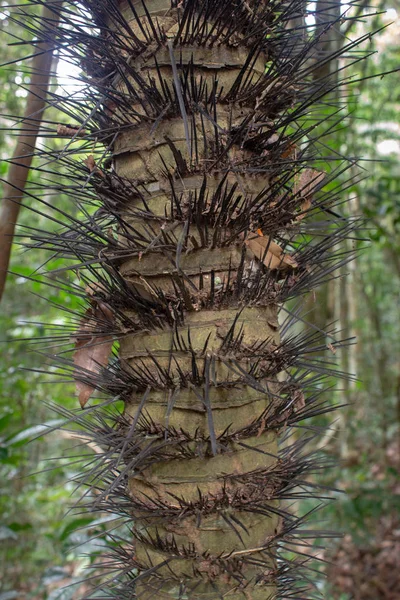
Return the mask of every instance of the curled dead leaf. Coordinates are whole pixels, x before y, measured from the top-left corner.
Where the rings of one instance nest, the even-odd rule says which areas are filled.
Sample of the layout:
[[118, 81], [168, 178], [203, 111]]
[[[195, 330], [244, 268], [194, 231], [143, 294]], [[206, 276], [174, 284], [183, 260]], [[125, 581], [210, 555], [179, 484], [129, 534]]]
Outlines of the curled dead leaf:
[[102, 170], [98, 167], [96, 163], [93, 155], [88, 155], [88, 157], [83, 161], [91, 173], [95, 173], [100, 176], [104, 178], [105, 176]]
[[85, 291], [88, 296], [91, 297], [95, 296], [98, 293], [102, 293], [106, 294], [107, 293], [107, 289], [105, 285], [103, 283], [99, 282], [91, 282], [86, 286]]
[[79, 329], [75, 337], [75, 350], [73, 359], [75, 367], [74, 376], [76, 383], [76, 392], [81, 406], [83, 409], [96, 387], [96, 376], [100, 373], [101, 369], [107, 366], [113, 343], [113, 337], [109, 335], [101, 335], [100, 329], [104, 329], [106, 324], [114, 321], [112, 312], [109, 306], [102, 302], [98, 302], [95, 307], [90, 307], [86, 312], [85, 317], [81, 320]]
[[266, 267], [272, 270], [283, 270], [296, 268], [298, 265], [297, 261], [289, 254], [284, 253], [283, 249], [269, 238], [269, 236], [253, 235], [244, 241], [257, 259], [263, 262]]
[[297, 155], [297, 148], [296, 144], [292, 143], [293, 144], [289, 144], [286, 149], [282, 152], [281, 157], [282, 158], [291, 158], [296, 159]]
[[295, 183], [293, 191], [295, 195], [299, 195], [302, 201], [300, 207], [302, 212], [297, 216], [297, 220], [302, 220], [305, 216], [305, 212], [311, 208], [312, 204], [312, 199], [317, 187], [322, 183], [326, 176], [326, 174], [324, 173], [311, 168], [303, 170]]
[[292, 397], [294, 401], [294, 406], [295, 412], [296, 412], [302, 409], [306, 406], [305, 396], [302, 390], [301, 389], [297, 389], [293, 391]]

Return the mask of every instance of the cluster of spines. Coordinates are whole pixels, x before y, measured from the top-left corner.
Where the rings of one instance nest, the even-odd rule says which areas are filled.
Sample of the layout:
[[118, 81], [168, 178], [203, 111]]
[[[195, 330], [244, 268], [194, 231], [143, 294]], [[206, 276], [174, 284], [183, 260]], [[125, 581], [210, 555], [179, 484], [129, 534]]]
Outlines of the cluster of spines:
[[[88, 469], [75, 480], [85, 492], [76, 507], [78, 512], [98, 511], [115, 517], [108, 535], [109, 550], [102, 553], [100, 560], [95, 566], [106, 578], [102, 578], [99, 587], [108, 598], [127, 597], [133, 593], [137, 579], [132, 573], [141, 572], [141, 580], [150, 574], [157, 576], [157, 568], [151, 564], [142, 564], [135, 559], [135, 542], [144, 540], [165, 553], [168, 549], [171, 556], [190, 557], [196, 551], [189, 546], [178, 547], [172, 538], [168, 540], [158, 536], [146, 538], [145, 527], [162, 519], [178, 522], [185, 517], [192, 516], [200, 526], [202, 519], [217, 510], [224, 514], [239, 538], [245, 529], [240, 520], [240, 512], [249, 512], [267, 515], [278, 515], [281, 524], [270, 538], [265, 551], [266, 558], [264, 575], [260, 575], [260, 585], [263, 577], [269, 577], [263, 583], [269, 586], [279, 581], [281, 598], [295, 597], [303, 591], [310, 593], [309, 586], [301, 583], [308, 560], [313, 537], [329, 537], [330, 532], [315, 532], [303, 529], [309, 514], [297, 517], [285, 507], [276, 505], [277, 500], [287, 503], [317, 497], [322, 501], [329, 499], [330, 491], [311, 482], [309, 477], [330, 466], [329, 458], [307, 451], [308, 444], [318, 435], [317, 431], [306, 433], [292, 441], [290, 433], [286, 434], [282, 449], [270, 468], [239, 475], [223, 476], [222, 492], [216, 496], [199, 494], [195, 501], [188, 502], [170, 493], [170, 501], [155, 500], [127, 490], [128, 477], [132, 469], [144, 468], [147, 462], [174, 457], [168, 450], [178, 447], [187, 459], [206, 455], [206, 451], [194, 452], [184, 451], [184, 447], [194, 441], [183, 431], [160, 432], [145, 416], [137, 421], [137, 427], [132, 428], [132, 421], [108, 406], [90, 408], [90, 414], [76, 414], [60, 407], [55, 407], [68, 423], [72, 422], [79, 427], [83, 450], [70, 457], [80, 463], [87, 456]], [[228, 570], [234, 579], [235, 564], [241, 554], [231, 555], [223, 552], [217, 557], [205, 552], [202, 558], [209, 567], [216, 569], [215, 574]], [[152, 437], [158, 439], [158, 447], [152, 456], [145, 452], [142, 443]], [[141, 514], [140, 521], [134, 525], [131, 514]], [[86, 449], [92, 446], [98, 448], [95, 456]], [[272, 555], [277, 566], [272, 570], [269, 561]], [[231, 509], [240, 510], [239, 514], [232, 515]], [[195, 583], [189, 590], [195, 592]], [[208, 443], [202, 439], [204, 449]], [[201, 440], [197, 440], [199, 449]]]
[[[135, 290], [126, 286], [117, 268], [128, 256], [144, 256], [148, 250], [168, 251], [178, 264], [179, 256], [192, 248], [188, 222], [198, 231], [197, 248], [223, 248], [234, 239], [240, 240], [240, 236], [268, 224], [267, 233], [282, 243], [282, 248], [292, 254], [298, 265], [297, 269], [286, 272], [266, 272], [262, 270], [246, 273], [244, 260], [236, 267], [228, 268], [226, 275], [204, 293], [201, 287], [192, 300], [204, 307], [230, 304], [236, 300], [238, 306], [265, 303], [269, 301], [282, 302], [311, 290], [330, 278], [331, 274], [352, 258], [341, 250], [331, 251], [350, 236], [357, 222], [329, 217], [320, 222], [306, 223], [295, 221], [300, 217], [311, 215], [333, 206], [326, 194], [304, 213], [296, 207], [302, 202], [288, 191], [278, 194], [278, 190], [286, 189], [281, 179], [254, 199], [246, 200], [234, 184], [229, 186], [223, 177], [214, 194], [207, 194], [207, 211], [204, 210], [206, 189], [204, 184], [198, 192], [189, 196], [186, 206], [182, 206], [179, 195], [173, 193], [174, 181], [170, 178], [172, 202], [169, 216], [154, 216], [146, 205], [146, 196], [132, 184], [113, 173], [96, 177], [88, 177], [93, 192], [84, 182], [89, 174], [87, 167], [77, 162], [74, 176], [79, 180], [69, 186], [71, 195], [82, 202], [86, 219], [56, 209], [35, 190], [28, 195], [42, 203], [49, 219], [61, 225], [68, 221], [68, 225], [52, 233], [25, 227], [22, 235], [26, 247], [40, 247], [54, 252], [56, 256], [74, 260], [65, 269], [87, 269], [94, 280], [99, 279], [105, 296], [113, 296], [117, 309], [136, 305]], [[155, 236], [150, 226], [146, 232], [138, 232], [131, 221], [141, 217], [156, 224], [181, 222], [188, 232], [183, 238], [172, 231]], [[156, 289], [152, 301], [158, 303], [157, 315], [171, 311], [171, 297], [166, 298], [162, 289]], [[143, 205], [132, 210], [123, 208], [134, 197], [139, 197]], [[65, 193], [69, 191], [66, 186], [56, 186]], [[175, 304], [179, 303], [180, 293], [178, 289]], [[230, 220], [227, 216], [233, 212], [236, 216]], [[99, 264], [106, 272], [98, 273]], [[83, 176], [78, 179], [79, 166]], [[37, 186], [47, 188], [46, 182]], [[339, 193], [334, 190], [334, 201]], [[25, 242], [28, 234], [31, 241]], [[99, 208], [94, 212], [91, 206]]]
[[[310, 358], [310, 354], [324, 352], [327, 336], [332, 350], [350, 341], [335, 342], [335, 330], [287, 336], [277, 347], [267, 338], [249, 347], [244, 345], [240, 328], [232, 327], [223, 338], [218, 353], [209, 358], [206, 344], [201, 353], [191, 346], [189, 327], [183, 336], [186, 311], [213, 308], [255, 306], [281, 303], [315, 288], [352, 257], [340, 247], [356, 226], [333, 212], [350, 180], [327, 192], [320, 192], [321, 185], [313, 185], [314, 202], [305, 209], [302, 189], [293, 192], [293, 184], [305, 169], [318, 165], [321, 119], [309, 112], [339, 85], [334, 80], [313, 81], [318, 39], [339, 22], [329, 20], [315, 35], [305, 39], [303, 30], [290, 24], [303, 11], [303, 2], [171, 1], [171, 9], [178, 10], [178, 30], [173, 39], [167, 36], [158, 19], [151, 18], [145, 3], [126, 2], [140, 28], [135, 34], [116, 1], [96, 2], [85, 0], [79, 8], [75, 2], [52, 2], [52, 8], [61, 16], [61, 26], [40, 22], [22, 6], [12, 18], [42, 41], [55, 40], [61, 56], [86, 70], [85, 91], [66, 99], [51, 91], [47, 103], [62, 110], [71, 123], [43, 122], [43, 137], [65, 137], [70, 139], [62, 152], [38, 150], [37, 154], [48, 162], [57, 159], [57, 169], [46, 164], [38, 168], [46, 180], [28, 189], [28, 196], [42, 204], [42, 213], [62, 228], [51, 234], [25, 227], [25, 247], [46, 249], [70, 262], [57, 273], [78, 271], [89, 294], [89, 305], [112, 307], [113, 321], [99, 310], [73, 315], [72, 324], [44, 339], [50, 349], [68, 342], [82, 320], [91, 323], [85, 334], [93, 345], [111, 336], [118, 340], [132, 333], [169, 326], [175, 330], [171, 348], [192, 356], [191, 370], [182, 371], [178, 363], [164, 367], [150, 351], [142, 365], [127, 365], [116, 356], [96, 373], [78, 367], [63, 351], [50, 354], [64, 372], [113, 399], [89, 410], [82, 416], [57, 408], [99, 451], [87, 458], [87, 468], [78, 482], [86, 490], [76, 510], [103, 511], [120, 516], [123, 525], [130, 524], [132, 514], [143, 514], [143, 521], [161, 517], [177, 519], [190, 512], [200, 517], [218, 506], [281, 516], [281, 526], [265, 549], [265, 565], [260, 564], [260, 585], [278, 583], [277, 598], [313, 598], [304, 574], [309, 550], [299, 551], [296, 535], [308, 546], [302, 518], [296, 517], [286, 507], [276, 508], [276, 500], [325, 497], [307, 478], [326, 463], [320, 456], [307, 453], [306, 447], [314, 438], [314, 430], [291, 442], [288, 435], [271, 469], [248, 472], [234, 484], [247, 493], [231, 492], [229, 476], [222, 494], [215, 497], [200, 495], [196, 503], [172, 496], [170, 505], [127, 493], [128, 476], [162, 460], [214, 456], [267, 430], [281, 432], [332, 409], [320, 388], [332, 373], [344, 377], [327, 361]], [[176, 164], [165, 166], [164, 177], [172, 203], [164, 215], [155, 215], [149, 206], [150, 193], [143, 183], [120, 176], [110, 166], [116, 137], [139, 123], [151, 124], [154, 130], [164, 119], [182, 118], [191, 141], [188, 161], [172, 140], [167, 140]], [[156, 535], [149, 536], [134, 525], [125, 536], [110, 532], [110, 557], [104, 556], [103, 570], [111, 573], [107, 582], [100, 584], [107, 597], [131, 598], [139, 581], [158, 577], [155, 565], [136, 562], [131, 537], [173, 556], [192, 556], [194, 549]], [[230, 427], [216, 436], [207, 391], [210, 385], [226, 387], [249, 386], [273, 398], [269, 408], [247, 427]], [[168, 391], [170, 412], [181, 388], [205, 388], [201, 400], [209, 417], [209, 435], [156, 424], [145, 409], [150, 389]], [[195, 76], [195, 65], [179, 57], [180, 45], [197, 47], [244, 46], [248, 56], [229, 91]], [[181, 259], [196, 243], [196, 250], [229, 247], [236, 239], [241, 257], [238, 265], [228, 267], [222, 278], [211, 270], [209, 287], [195, 286], [179, 267]], [[147, 298], [121, 275], [120, 266], [134, 255], [140, 260], [149, 251], [173, 256], [172, 286], [166, 291], [156, 285]], [[248, 268], [242, 239], [259, 228], [296, 261], [295, 269]], [[237, 556], [205, 556], [203, 561], [218, 596], [217, 573], [226, 572], [245, 591]], [[248, 194], [236, 183], [229, 182], [229, 173], [268, 177], [268, 184], [255, 195]], [[158, 49], [174, 48], [178, 79], [166, 82], [156, 58]], [[50, 181], [53, 191], [70, 195], [81, 214], [53, 208], [47, 200]], [[115, 399], [128, 400], [133, 393], [142, 396], [134, 416], [129, 418], [110, 408]], [[157, 79], [145, 78], [134, 64], [151, 45]], [[178, 182], [192, 173], [201, 173], [204, 185], [184, 195]], [[212, 124], [213, 137], [203, 134], [205, 162], [198, 159], [197, 124]], [[213, 360], [224, 360], [231, 375], [229, 380], [213, 380]], [[265, 73], [254, 78], [251, 70], [264, 51], [269, 55]], [[347, 168], [341, 156], [332, 157], [338, 163], [323, 183], [330, 183]], [[221, 104], [227, 107], [228, 120], [236, 124], [226, 131], [217, 124]], [[350, 62], [360, 60], [354, 51], [361, 39], [342, 48]], [[244, 157], [233, 165], [227, 153], [237, 145]], [[91, 152], [94, 142], [105, 147], [83, 163], [82, 152]], [[283, 372], [287, 378], [276, 388], [265, 382]], [[81, 285], [70, 284], [70, 294], [87, 299]], [[290, 557], [280, 546], [296, 545], [300, 559]], [[177, 597], [183, 599], [196, 590], [182, 583]], [[226, 517], [240, 540], [241, 521]], [[217, 189], [207, 190], [207, 176], [218, 177]], [[244, 107], [243, 116], [237, 119], [232, 107], [235, 102]], [[139, 218], [148, 224], [145, 232], [134, 227]], [[137, 18], [137, 6], [144, 10], [146, 19]], [[282, 329], [297, 321], [297, 312]], [[52, 277], [51, 285], [67, 288]], [[180, 230], [168, 229], [168, 224], [179, 224]], [[341, 120], [334, 114], [332, 128]], [[67, 175], [57, 178], [61, 166]], [[303, 220], [324, 213], [323, 218]], [[44, 2], [30, 2], [35, 8]]]

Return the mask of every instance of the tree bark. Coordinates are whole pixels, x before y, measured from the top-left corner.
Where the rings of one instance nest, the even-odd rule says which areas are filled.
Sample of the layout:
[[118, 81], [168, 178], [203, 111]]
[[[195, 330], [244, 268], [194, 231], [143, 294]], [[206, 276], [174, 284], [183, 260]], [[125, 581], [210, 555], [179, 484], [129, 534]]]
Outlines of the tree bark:
[[[277, 491], [267, 474], [278, 467], [277, 433], [263, 426], [260, 415], [268, 415], [278, 389], [274, 376], [258, 378], [255, 386], [243, 385], [240, 370], [247, 373], [252, 360], [242, 355], [262, 338], [273, 348], [279, 345], [277, 304], [242, 308], [235, 299], [223, 307], [211, 301], [209, 309], [200, 310], [193, 300], [189, 282], [197, 286], [199, 296], [210, 294], [213, 286], [217, 290], [243, 263], [246, 271], [253, 267], [248, 251], [244, 256], [236, 238], [221, 247], [205, 247], [219, 234], [229, 237], [229, 225], [219, 233], [218, 222], [206, 232], [208, 244], [201, 239], [201, 228], [173, 218], [174, 194], [183, 208], [204, 192], [204, 213], [209, 209], [212, 197], [218, 189], [239, 190], [251, 203], [266, 185], [265, 179], [248, 175], [246, 166], [238, 166], [226, 175], [220, 167], [236, 164], [247, 153], [234, 144], [212, 171], [207, 172], [210, 150], [217, 141], [216, 129], [224, 137], [245, 119], [254, 123], [254, 105], [240, 106], [233, 94], [229, 106], [215, 99], [215, 121], [198, 117], [189, 121], [185, 130], [186, 114], [162, 120], [157, 127], [150, 121], [119, 135], [114, 146], [114, 169], [119, 176], [132, 180], [143, 191], [151, 219], [131, 219], [131, 226], [145, 237], [151, 226], [154, 236], [162, 234], [164, 218], [172, 225], [175, 238], [183, 241], [187, 251], [179, 258], [162, 256], [157, 246], [123, 263], [119, 269], [128, 285], [154, 296], [161, 291], [167, 297], [180, 288], [187, 299], [183, 321], [121, 339], [120, 356], [128, 369], [145, 370], [156, 380], [164, 369], [173, 383], [173, 390], [150, 390], [146, 399], [146, 418], [155, 432], [165, 431], [165, 438], [174, 443], [163, 459], [142, 469], [129, 479], [129, 494], [138, 509], [133, 515], [137, 537], [136, 558], [143, 571], [157, 565], [157, 576], [146, 578], [135, 588], [139, 598], [174, 598], [182, 581], [189, 598], [211, 600], [218, 595], [238, 600], [247, 597], [253, 600], [272, 598], [275, 592], [276, 565], [276, 538], [281, 528], [277, 501], [272, 500], [270, 511], [261, 508], [262, 499], [268, 492], [273, 498]], [[192, 63], [192, 77], [211, 91], [217, 87], [231, 90], [249, 56], [245, 47], [175, 47], [170, 45], [157, 53], [157, 66], [154, 58], [143, 62], [139, 71], [144, 80], [158, 80], [158, 69], [162, 71], [163, 83], [182, 95], [182, 79], [177, 73]], [[169, 0], [147, 1], [147, 14], [138, 7], [141, 24], [167, 13], [167, 31], [175, 31], [178, 26], [177, 12], [171, 11]], [[133, 419], [139, 414], [143, 396], [142, 392], [132, 395], [126, 409]], [[268, 57], [263, 51], [249, 72], [250, 79], [261, 77]], [[135, 34], [140, 35], [139, 25], [126, 4], [121, 7]], [[192, 372], [192, 384], [181, 380], [180, 374]], [[132, 209], [144, 206], [140, 196], [133, 200]], [[179, 437], [183, 439], [184, 451], [175, 445]], [[161, 505], [166, 514], [158, 514], [156, 507]], [[145, 522], [146, 534], [140, 534]]]
[[[0, 302], [4, 292], [14, 234], [26, 183], [34, 154], [35, 147], [41, 123], [42, 116], [46, 106], [46, 95], [50, 81], [54, 46], [51, 42], [36, 45], [36, 53], [32, 60], [30, 81], [25, 114], [22, 120], [22, 129], [18, 136], [18, 141], [9, 170], [7, 180], [3, 185], [3, 193], [0, 214]], [[42, 13], [42, 20], [44, 24], [50, 19], [56, 27], [58, 20], [51, 8], [44, 6]]]

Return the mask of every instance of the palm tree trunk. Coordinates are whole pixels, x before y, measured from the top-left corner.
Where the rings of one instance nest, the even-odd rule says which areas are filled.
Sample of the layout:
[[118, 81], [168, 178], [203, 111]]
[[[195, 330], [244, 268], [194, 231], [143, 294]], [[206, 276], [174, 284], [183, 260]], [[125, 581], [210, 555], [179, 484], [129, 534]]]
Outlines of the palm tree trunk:
[[[267, 179], [249, 174], [246, 162], [257, 154], [234, 143], [234, 130], [246, 124], [240, 137], [261, 130], [255, 115], [256, 98], [240, 105], [231, 92], [251, 58], [249, 48], [226, 44], [197, 46], [193, 25], [187, 25], [185, 35], [195, 37], [190, 45], [169, 42], [143, 62], [137, 72], [144, 81], [153, 80], [160, 94], [164, 85], [177, 96], [181, 114], [167, 114], [156, 126], [153, 121], [141, 123], [118, 136], [114, 146], [114, 165], [117, 175], [132, 180], [141, 191], [126, 208], [127, 212], [147, 208], [148, 218], [133, 217], [129, 224], [150, 243], [167, 228], [177, 241], [167, 249], [163, 238], [148, 249], [137, 248], [139, 254], [121, 264], [120, 273], [141, 295], [170, 297], [173, 305], [182, 304], [176, 320], [151, 330], [121, 339], [121, 358], [128, 369], [145, 373], [149, 381], [146, 403], [142, 406], [144, 388], [132, 395], [126, 407], [133, 420], [142, 415], [147, 435], [142, 450], [165, 439], [165, 451], [159, 460], [141, 465], [129, 479], [129, 495], [137, 507], [133, 515], [136, 543], [136, 557], [141, 573], [156, 568], [155, 575], [143, 578], [135, 590], [139, 597], [174, 598], [180, 585], [189, 598], [209, 599], [228, 594], [232, 600], [247, 597], [255, 600], [274, 596], [276, 536], [279, 528], [275, 487], [267, 474], [277, 466], [277, 433], [263, 426], [262, 418], [271, 408], [277, 388], [266, 364], [252, 385], [246, 384], [246, 375], [256, 362], [251, 349], [262, 341], [272, 348], [279, 346], [277, 307], [274, 301], [244, 308], [237, 293], [223, 300], [220, 293], [229, 278], [234, 282], [239, 269], [252, 270], [251, 257], [237, 244], [240, 239], [220, 206], [216, 209], [211, 203], [234, 200], [250, 205], [266, 187]], [[135, 33], [159, 15], [169, 13], [166, 30], [177, 32], [179, 12], [170, 10], [170, 2], [148, 2], [135, 19], [128, 7], [124, 15]], [[245, 73], [250, 80], [260, 80], [268, 57], [262, 50]], [[185, 74], [190, 74], [191, 86], [205, 89], [197, 111], [191, 111]], [[218, 98], [223, 88], [231, 98], [229, 103]], [[263, 507], [266, 492], [271, 496], [270, 507]], [[206, 216], [214, 209], [211, 220]], [[212, 19], [206, 27], [212, 30]], [[268, 585], [260, 585], [262, 577]]]
[[[110, 425], [108, 415], [93, 407], [76, 420], [79, 426], [87, 426], [89, 439], [104, 451], [94, 468], [92, 459], [82, 482], [92, 484], [94, 498], [88, 509], [108, 511], [129, 522], [130, 534], [123, 540], [114, 534], [111, 559], [102, 567], [119, 572], [104, 587], [110, 597], [127, 598], [266, 600], [307, 594], [302, 574], [310, 544], [300, 531], [304, 517], [292, 513], [284, 501], [319, 495], [313, 487], [307, 488], [307, 474], [325, 465], [302, 450], [313, 434], [306, 433], [290, 443], [289, 428], [330, 408], [320, 394], [330, 367], [308, 358], [325, 350], [325, 334], [287, 332], [300, 313], [285, 321], [280, 316], [283, 302], [313, 289], [349, 258], [333, 251], [354, 226], [331, 216], [318, 221], [318, 230], [305, 219], [339, 202], [335, 191], [316, 198], [324, 182], [334, 178], [336, 172], [322, 174], [308, 118], [310, 107], [330, 91], [326, 78], [322, 87], [313, 78], [318, 35], [304, 35], [304, 1], [273, 4], [264, 0], [133, 0], [99, 3], [85, 0], [75, 29], [67, 8], [51, 7], [69, 25], [56, 33], [61, 46], [74, 61], [82, 59], [90, 80], [86, 103], [71, 97], [62, 106], [68, 117], [75, 110], [79, 124], [58, 127], [59, 134], [71, 138], [59, 160], [71, 170], [70, 147], [82, 136], [87, 147], [101, 141], [107, 150], [80, 163], [79, 151], [73, 174], [85, 183], [68, 182], [63, 191], [84, 202], [90, 196], [98, 211], [81, 222], [71, 217], [71, 228], [53, 235], [35, 233], [35, 243], [75, 260], [71, 268], [86, 284], [89, 307], [78, 331], [73, 368], [82, 407], [97, 388], [125, 401], [125, 412]], [[301, 534], [305, 550], [297, 558], [280, 547], [291, 543]], [[119, 358], [107, 364], [113, 338], [119, 341]], [[278, 436], [286, 440], [278, 450]]]

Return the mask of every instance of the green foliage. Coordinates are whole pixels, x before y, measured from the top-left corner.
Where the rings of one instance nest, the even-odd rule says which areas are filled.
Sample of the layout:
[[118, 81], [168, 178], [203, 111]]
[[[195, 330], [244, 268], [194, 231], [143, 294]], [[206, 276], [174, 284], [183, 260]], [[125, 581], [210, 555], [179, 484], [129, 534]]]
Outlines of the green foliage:
[[[76, 589], [77, 574], [87, 559], [78, 558], [80, 551], [73, 536], [75, 526], [91, 525], [87, 519], [84, 523], [76, 522], [76, 518], [67, 514], [74, 488], [74, 483], [64, 483], [74, 477], [73, 468], [60, 461], [56, 467], [50, 459], [70, 452], [71, 441], [46, 432], [60, 421], [49, 407], [49, 403], [56, 402], [70, 407], [74, 406], [74, 387], [58, 382], [49, 368], [46, 375], [37, 371], [46, 367], [45, 359], [27, 347], [26, 338], [43, 339], [46, 334], [45, 324], [58, 324], [63, 317], [58, 308], [47, 301], [66, 305], [71, 304], [70, 296], [49, 288], [47, 298], [39, 297], [40, 284], [28, 280], [46, 260], [45, 253], [39, 250], [21, 254], [17, 237], [10, 269], [16, 274], [10, 279], [0, 312], [1, 368], [0, 395], [0, 600], [27, 598], [71, 598]], [[3, 132], [11, 123], [9, 116], [23, 113], [26, 93], [15, 86], [29, 83], [29, 76], [22, 72], [22, 67], [19, 62], [15, 65], [0, 67], [0, 108], [1, 116], [0, 145], [2, 158], [12, 154], [15, 139]], [[7, 37], [0, 31], [1, 59], [3, 63], [22, 57], [20, 46], [7, 46]], [[21, 211], [20, 225], [43, 228], [44, 218], [25, 209]], [[12, 22], [4, 18], [0, 23], [0, 29], [18, 34]], [[56, 581], [65, 585], [76, 584], [63, 592], [52, 591]], [[9, 165], [3, 159], [0, 163], [0, 177], [5, 178]], [[34, 185], [39, 176], [33, 170], [29, 185]], [[61, 204], [66, 202], [61, 195], [53, 201]], [[45, 380], [55, 379], [55, 383], [48, 385]], [[84, 543], [84, 530], [78, 543]], [[23, 236], [24, 230], [20, 229], [18, 234]]]

